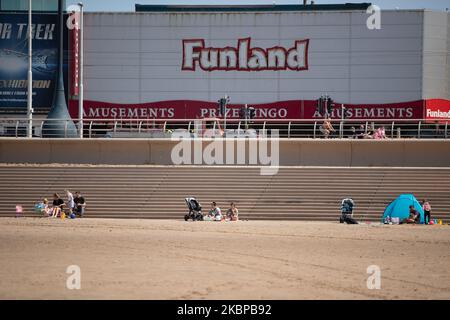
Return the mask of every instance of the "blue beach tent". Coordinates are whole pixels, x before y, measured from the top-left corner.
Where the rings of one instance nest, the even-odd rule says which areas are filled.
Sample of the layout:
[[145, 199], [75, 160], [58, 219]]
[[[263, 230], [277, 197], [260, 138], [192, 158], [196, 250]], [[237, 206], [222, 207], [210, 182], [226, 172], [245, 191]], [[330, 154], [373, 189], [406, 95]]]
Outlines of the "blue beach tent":
[[400, 222], [409, 217], [409, 205], [413, 205], [414, 207], [420, 215], [420, 223], [424, 223], [424, 212], [422, 207], [413, 194], [402, 194], [389, 204], [386, 208], [383, 215], [382, 222], [385, 222], [386, 217], [390, 216], [391, 218], [396, 217], [400, 218]]

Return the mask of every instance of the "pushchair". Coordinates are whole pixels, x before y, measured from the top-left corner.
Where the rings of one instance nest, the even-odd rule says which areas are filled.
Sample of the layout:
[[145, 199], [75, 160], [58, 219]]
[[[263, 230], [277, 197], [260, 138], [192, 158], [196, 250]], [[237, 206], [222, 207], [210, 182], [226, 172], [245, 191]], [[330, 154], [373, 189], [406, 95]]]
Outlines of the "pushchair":
[[187, 198], [185, 198], [186, 205], [188, 206], [189, 212], [189, 213], [184, 216], [185, 221], [188, 221], [190, 218], [194, 221], [202, 221], [203, 219], [203, 215], [201, 211], [202, 209], [200, 204], [195, 198], [191, 197]]
[[353, 199], [349, 198], [346, 198], [342, 200], [341, 205], [341, 210], [340, 223], [354, 224], [358, 224], [358, 223], [353, 217], [353, 211], [354, 203]]

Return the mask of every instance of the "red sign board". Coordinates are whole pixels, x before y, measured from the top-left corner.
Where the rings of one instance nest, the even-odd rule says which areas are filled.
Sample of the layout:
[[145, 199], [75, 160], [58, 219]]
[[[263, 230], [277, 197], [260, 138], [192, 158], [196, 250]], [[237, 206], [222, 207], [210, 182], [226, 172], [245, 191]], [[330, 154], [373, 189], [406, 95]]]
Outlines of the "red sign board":
[[439, 122], [444, 123], [448, 121], [450, 121], [450, 102], [449, 100], [439, 99], [428, 99], [430, 100], [426, 100], [426, 106], [425, 119], [431, 122]]
[[[84, 100], [84, 118], [89, 119], [195, 119], [219, 117], [217, 103], [213, 102], [190, 100], [182, 100], [164, 101], [136, 104], [123, 104], [86, 100]], [[345, 119], [423, 119], [425, 101], [420, 100], [410, 102], [383, 104], [345, 105]], [[321, 115], [316, 112], [316, 101], [310, 100], [291, 100], [260, 104], [252, 104], [256, 111], [255, 119], [324, 119]], [[232, 104], [228, 105], [227, 119], [238, 119], [240, 109], [244, 106], [241, 104]], [[69, 104], [69, 110], [72, 117], [77, 118], [78, 114], [78, 100], [71, 100]], [[340, 104], [336, 104], [331, 117], [337, 119], [342, 118], [342, 109]]]

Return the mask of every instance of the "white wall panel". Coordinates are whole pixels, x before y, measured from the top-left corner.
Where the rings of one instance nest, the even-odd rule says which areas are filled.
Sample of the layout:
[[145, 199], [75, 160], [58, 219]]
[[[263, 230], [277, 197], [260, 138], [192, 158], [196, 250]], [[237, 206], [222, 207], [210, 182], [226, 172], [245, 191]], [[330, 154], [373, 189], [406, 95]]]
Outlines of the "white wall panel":
[[90, 91], [113, 91], [117, 90], [124, 91], [130, 91], [139, 92], [139, 79], [123, 79], [101, 78], [103, 79], [95, 78], [86, 78], [85, 81], [85, 88]]
[[[347, 103], [382, 103], [420, 99], [422, 95], [422, 48], [423, 11], [382, 11], [382, 30], [368, 30], [366, 26], [368, 15], [364, 12], [317, 12], [239, 13], [86, 13], [85, 52], [86, 99], [130, 103], [177, 99], [216, 100], [225, 93], [231, 96], [232, 102], [239, 103], [269, 102], [278, 100], [315, 99], [325, 92], [331, 94], [336, 101]], [[251, 46], [266, 48], [278, 45], [290, 49], [294, 44], [294, 40], [309, 39], [309, 71], [267, 71], [251, 72], [229, 71], [203, 71], [197, 66], [195, 71], [182, 71], [182, 39], [204, 39], [207, 47], [237, 46], [237, 39], [245, 37], [252, 37]], [[448, 33], [441, 30], [439, 21], [446, 18], [439, 17], [438, 24], [430, 23], [428, 45], [432, 48], [442, 50], [445, 60], [448, 55]], [[425, 56], [424, 61], [431, 65], [439, 59]], [[435, 68], [431, 66], [425, 74], [435, 74]], [[444, 65], [444, 75], [450, 73]]]
[[197, 79], [194, 81], [186, 81], [183, 79], [145, 79], [145, 81], [141, 81], [140, 87], [142, 91], [168, 91], [172, 90], [177, 91], [203, 91], [208, 90], [208, 80], [204, 79]]
[[[132, 103], [139, 103], [139, 97], [137, 92], [131, 91], [122, 91], [118, 90], [112, 91], [101, 91], [95, 90], [97, 91], [84, 90], [84, 94], [89, 97], [95, 95], [95, 100], [99, 101], [128, 104], [131, 100]], [[146, 100], [149, 101], [151, 100]]]
[[448, 76], [449, 61], [448, 32], [449, 28], [448, 23], [448, 17], [450, 14], [442, 12], [434, 12], [426, 11], [424, 14], [424, 41], [423, 48], [424, 52], [423, 67], [423, 94], [424, 98], [445, 98], [450, 99], [450, 96], [448, 88], [449, 83]]

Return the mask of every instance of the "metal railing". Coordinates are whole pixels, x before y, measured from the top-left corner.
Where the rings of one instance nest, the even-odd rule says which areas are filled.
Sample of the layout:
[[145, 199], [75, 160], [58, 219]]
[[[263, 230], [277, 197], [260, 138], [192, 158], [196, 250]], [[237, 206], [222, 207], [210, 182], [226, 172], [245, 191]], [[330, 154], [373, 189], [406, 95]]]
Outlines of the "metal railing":
[[[406, 120], [402, 119], [386, 120], [373, 119], [367, 120], [330, 120], [334, 130], [328, 136], [322, 126], [324, 120], [314, 120], [296, 119], [286, 120], [282, 119], [258, 120], [247, 121], [238, 119], [227, 119], [227, 128], [223, 128], [223, 120], [197, 119], [83, 119], [83, 138], [151, 138], [160, 139], [171, 138], [173, 133], [184, 133], [192, 137], [208, 137], [212, 136], [235, 137], [258, 137], [262, 135], [269, 135], [276, 130], [280, 138], [307, 138], [316, 139], [331, 138], [350, 139], [354, 138], [371, 139], [375, 130], [381, 127], [385, 128], [386, 138], [391, 139], [403, 138], [434, 139], [449, 139], [448, 119], [437, 122], [430, 122], [430, 120]], [[78, 128], [79, 124], [78, 119], [57, 120], [51, 119], [33, 119], [33, 138], [79, 138]], [[8, 137], [25, 138], [27, 134], [27, 128], [28, 120], [23, 118], [0, 118], [0, 137]]]

